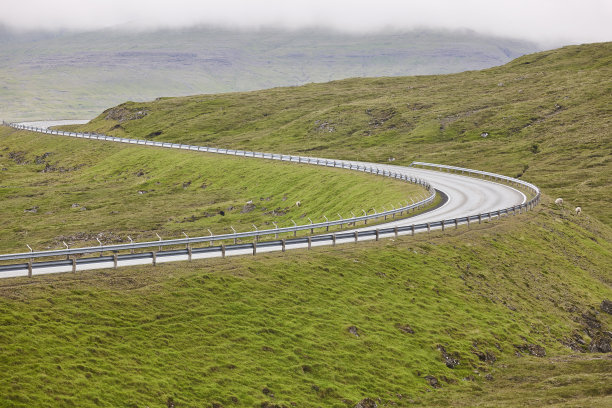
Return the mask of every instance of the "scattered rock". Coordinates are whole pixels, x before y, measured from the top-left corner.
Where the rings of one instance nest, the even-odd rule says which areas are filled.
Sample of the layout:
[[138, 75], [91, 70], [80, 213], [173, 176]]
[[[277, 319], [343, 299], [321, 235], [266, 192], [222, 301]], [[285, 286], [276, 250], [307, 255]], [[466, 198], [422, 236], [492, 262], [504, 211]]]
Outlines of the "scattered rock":
[[81, 206], [77, 203], [73, 203], [71, 206], [71, 208], [77, 208]]
[[22, 165], [29, 164], [29, 161], [27, 161], [25, 156], [26, 152], [22, 151], [17, 151], [13, 152], [9, 152], [8, 157], [12, 160], [17, 164]]
[[438, 345], [437, 348], [440, 352], [445, 363], [447, 367], [452, 368], [456, 367], [460, 362], [459, 356], [455, 353], [451, 354], [448, 353], [442, 345]]
[[480, 135], [481, 137], [486, 138], [490, 135], [489, 134], [488, 132], [482, 132]]
[[254, 210], [255, 209], [255, 205], [251, 202], [253, 201], [248, 201], [246, 205], [244, 205], [241, 211], [241, 213], [248, 213]]
[[8, 171], [8, 168], [3, 167], [1, 170], [2, 171]]
[[493, 377], [490, 373], [486, 375], [485, 378], [486, 380], [491, 381], [493, 380]]
[[25, 209], [24, 212], [37, 213], [38, 211], [39, 206], [35, 206], [28, 209]]
[[316, 127], [315, 128], [316, 131], [321, 132], [330, 132], [330, 133], [335, 131], [335, 128], [332, 126], [333, 124], [329, 122], [316, 120], [314, 123]]
[[377, 404], [373, 399], [369, 398], [364, 398], [353, 407], [356, 408], [377, 408]]
[[[546, 355], [545, 348], [539, 345], [524, 343], [526, 344], [520, 345], [515, 345], [515, 348], [520, 351], [524, 353], [528, 353], [531, 355], [538, 357], [543, 357]], [[517, 355], [520, 354], [519, 352]]]
[[430, 386], [431, 386], [434, 388], [441, 388], [441, 385], [436, 377], [429, 375], [424, 378], [428, 381], [428, 382]]
[[496, 357], [493, 353], [486, 351], [484, 352], [477, 349], [472, 349], [472, 353], [478, 356], [479, 360], [484, 362], [491, 363], [495, 362], [496, 361]]
[[278, 208], [277, 208], [274, 210], [265, 212], [264, 214], [267, 215], [277, 216], [281, 216], [286, 215], [289, 209], [287, 208], [282, 209]]
[[52, 154], [51, 152], [47, 152], [40, 156], [36, 156], [35, 159], [35, 163], [38, 164], [44, 164], [47, 157]]
[[403, 325], [398, 323], [396, 326], [399, 330], [405, 333], [414, 334], [414, 330], [408, 325], [407, 324]]
[[584, 313], [581, 315], [583, 323], [590, 329], [601, 329], [601, 323], [594, 314], [588, 313]]
[[262, 393], [265, 395], [269, 395], [271, 394], [271, 390], [267, 387], [265, 387], [262, 389]]
[[225, 211], [221, 210], [219, 211], [219, 215], [224, 216], [225, 216]]
[[602, 301], [601, 308], [602, 311], [609, 314], [612, 314], [612, 301], [606, 299]]
[[145, 175], [145, 173], [142, 169], [137, 172], [134, 174], [138, 177], [140, 177]]
[[88, 209], [86, 207], [82, 207], [78, 210], [82, 211], [86, 211]]
[[350, 333], [357, 337], [360, 337], [358, 330], [356, 326], [350, 326], [348, 329], [349, 333]]
[[146, 194], [149, 192], [146, 190], [140, 190], [139, 189], [138, 194], [143, 195], [141, 194]]
[[612, 333], [608, 332], [604, 332], [594, 338], [593, 338], [589, 346], [589, 351], [591, 352], [608, 353], [612, 352]]
[[283, 196], [282, 199], [282, 201], [286, 201], [287, 200], [287, 196]]
[[185, 189], [189, 187], [191, 183], [191, 181], [187, 181], [189, 182], [184, 182], [182, 185], [183, 189]]
[[140, 119], [144, 117], [149, 113], [145, 110], [129, 109], [122, 105], [119, 106], [114, 108], [109, 109], [105, 111], [106, 115], [106, 120], [114, 120], [120, 123], [131, 120], [135, 120]]
[[208, 187], [206, 183], [202, 183], [200, 187], [200, 188], [205, 189]]
[[587, 351], [586, 343], [580, 334], [575, 331], [572, 335], [562, 340], [561, 343], [570, 348], [571, 350], [583, 353]]

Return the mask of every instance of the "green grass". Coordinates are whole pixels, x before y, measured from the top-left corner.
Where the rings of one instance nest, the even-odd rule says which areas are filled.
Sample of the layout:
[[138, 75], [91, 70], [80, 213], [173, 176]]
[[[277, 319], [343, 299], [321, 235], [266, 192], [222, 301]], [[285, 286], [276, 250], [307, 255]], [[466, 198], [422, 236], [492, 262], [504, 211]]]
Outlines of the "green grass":
[[[425, 236], [279, 254], [133, 268], [0, 281], [1, 394], [5, 406], [163, 406], [171, 400], [178, 406], [261, 406], [266, 402], [287, 406], [351, 406], [366, 396], [405, 407], [410, 401], [438, 405], [437, 399], [447, 400], [457, 393], [465, 405], [501, 403], [518, 406], [533, 400], [532, 392], [518, 393], [512, 401], [505, 400], [482, 379], [490, 373], [501, 382], [507, 365], [525, 367], [515, 355], [518, 346], [528, 343], [545, 346], [547, 357], [531, 363], [536, 376], [544, 382], [555, 359], [568, 354], [563, 342], [576, 331], [588, 343], [581, 321], [582, 313], [594, 313], [603, 299], [612, 297], [610, 275], [606, 272], [612, 250], [609, 229], [588, 216], [577, 218], [546, 205], [536, 211], [495, 223]], [[547, 387], [541, 405], [573, 400], [573, 395], [562, 387]], [[603, 402], [611, 390], [587, 383], [580, 389]], [[461, 360], [453, 370], [445, 365], [436, 346], [441, 345]], [[493, 353], [495, 363], [481, 362], [474, 351]], [[597, 314], [603, 331], [612, 324], [612, 315]], [[429, 375], [437, 377], [443, 387], [433, 392], [426, 379]], [[589, 379], [601, 377], [602, 365], [583, 374]], [[522, 377], [506, 379], [513, 387], [528, 386]], [[415, 334], [403, 333], [397, 326], [408, 324]], [[359, 338], [348, 332], [355, 325]]]
[[[118, 123], [101, 118], [82, 128], [143, 138], [161, 130], [156, 139], [280, 152], [307, 152], [311, 155], [384, 161], [392, 155], [400, 164], [419, 159], [480, 168], [523, 178], [544, 188], [543, 203], [532, 212], [490, 223], [383, 241], [262, 255], [15, 279], [0, 280], [0, 406], [247, 406], [352, 407], [363, 398], [374, 398], [380, 406], [608, 406], [612, 397], [609, 384], [610, 358], [587, 352], [593, 339], [605, 337], [612, 327], [612, 316], [600, 310], [601, 301], [612, 298], [612, 233], [608, 200], [610, 162], [609, 101], [610, 44], [595, 44], [527, 56], [499, 69], [433, 77], [359, 79], [243, 94], [164, 99], [148, 104], [125, 103], [123, 109], [149, 111], [144, 119]], [[250, 162], [238, 159], [49, 137], [0, 129], [4, 164], [9, 151], [25, 150], [29, 159], [53, 149], [49, 161], [69, 167], [87, 163], [75, 172], [38, 174], [43, 165], [9, 165], [1, 180], [18, 180], [25, 188], [10, 190], [22, 204], [39, 198], [71, 205], [74, 195], [60, 199], [61, 193], [89, 194], [88, 183], [109, 189], [95, 198], [109, 201], [110, 192], [120, 191], [117, 206], [147, 198], [160, 204], [155, 208], [179, 212], [171, 198], [186, 208], [202, 209], [196, 182], [183, 191], [187, 169], [231, 169]], [[248, 180], [242, 184], [256, 195], [228, 189], [229, 202], [285, 194], [286, 185], [277, 192], [274, 174], [310, 171], [332, 175], [329, 170], [254, 161], [252, 166], [261, 166], [260, 186]], [[3, 223], [33, 229], [27, 236], [3, 233], [14, 243], [59, 232], [43, 218], [27, 226], [44, 212], [24, 213], [22, 207], [9, 218], [2, 209]], [[184, 224], [164, 218], [141, 227], [124, 217], [118, 225], [130, 226], [145, 236], [158, 226], [178, 234]], [[114, 219], [102, 213], [86, 222], [105, 231], [115, 229]], [[446, 366], [438, 345], [460, 361], [454, 369]], [[526, 344], [545, 347], [546, 357], [527, 356]], [[308, 183], [290, 191], [306, 195], [325, 186]], [[66, 218], [74, 211], [61, 206], [67, 229], [82, 218]], [[131, 198], [142, 184], [157, 191]], [[558, 194], [570, 202], [564, 209], [552, 204]], [[586, 209], [582, 216], [572, 215], [574, 202]], [[442, 387], [434, 390], [427, 376], [434, 376]], [[254, 212], [235, 218], [246, 225]], [[45, 179], [53, 189], [39, 195]], [[496, 357], [483, 362], [477, 353]], [[398, 329], [407, 325], [415, 331], [411, 334]], [[147, 176], [132, 175], [143, 167]], [[348, 329], [356, 327], [358, 338]]]
[[[363, 78], [245, 93], [166, 98], [146, 103], [126, 103], [104, 113], [81, 129], [150, 139], [290, 153], [316, 154], [321, 157], [355, 159], [382, 162], [393, 156], [399, 165], [421, 160], [487, 170], [511, 176], [519, 176], [540, 186], [549, 194], [563, 197], [572, 205], [577, 205], [609, 225], [612, 219], [609, 203], [612, 141], [610, 100], [612, 68], [612, 42], [569, 47], [521, 57], [501, 67], [449, 75], [390, 78]], [[149, 112], [143, 119], [120, 122], [106, 119], [108, 114], [122, 110]]]
[[[281, 227], [293, 225], [292, 220], [300, 224], [323, 221], [324, 214], [330, 219], [338, 219], [338, 213], [349, 219], [352, 211], [356, 214], [391, 205], [399, 206], [401, 202], [428, 193], [422, 187], [385, 178], [343, 170], [202, 153], [89, 141], [13, 130], [0, 127], [0, 165], [2, 177], [0, 184], [1, 213], [0, 252], [27, 251], [26, 243], [37, 249], [63, 247], [62, 240], [72, 246], [97, 245], [96, 235], [105, 243], [128, 242], [127, 235], [136, 240], [157, 240], [155, 232], [166, 238], [182, 237], [182, 231], [191, 236], [209, 235], [207, 228], [218, 234], [232, 232], [231, 226], [240, 231], [251, 231], [254, 223], [259, 229], [274, 228], [272, 221]], [[251, 200], [255, 207], [247, 213], [246, 203]], [[49, 172], [42, 172], [46, 168], [54, 168]], [[36, 213], [26, 211], [36, 207]]]

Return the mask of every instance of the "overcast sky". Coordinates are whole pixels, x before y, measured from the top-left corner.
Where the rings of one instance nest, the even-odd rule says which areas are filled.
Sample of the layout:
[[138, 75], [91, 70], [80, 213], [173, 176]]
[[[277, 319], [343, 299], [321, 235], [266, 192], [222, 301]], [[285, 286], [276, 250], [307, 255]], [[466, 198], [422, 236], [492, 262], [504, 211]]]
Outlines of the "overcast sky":
[[184, 27], [199, 24], [210, 24], [241, 28], [280, 27], [294, 29], [315, 26], [322, 26], [350, 32], [370, 32], [385, 29], [439, 28], [456, 29], [467, 28], [483, 33], [533, 40], [543, 44], [563, 44], [608, 41], [612, 41], [612, 0], [378, 0], [170, 0], [2, 0], [0, 11], [0, 22], [10, 27], [25, 29], [58, 29], [89, 30], [108, 27], [127, 27], [142, 29]]

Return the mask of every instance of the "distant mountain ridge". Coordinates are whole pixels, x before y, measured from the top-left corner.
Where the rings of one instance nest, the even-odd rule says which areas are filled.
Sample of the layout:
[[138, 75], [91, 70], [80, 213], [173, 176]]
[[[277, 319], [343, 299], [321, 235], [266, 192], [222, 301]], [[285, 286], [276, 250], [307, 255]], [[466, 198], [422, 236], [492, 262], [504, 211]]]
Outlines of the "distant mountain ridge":
[[434, 31], [386, 32], [356, 35], [316, 29], [293, 31], [272, 30], [246, 31], [200, 27], [187, 29], [134, 32], [109, 30], [76, 33], [64, 32], [47, 33], [41, 32], [16, 33], [0, 27], [0, 118], [12, 120], [49, 118], [91, 117], [105, 108], [127, 100], [142, 101], [167, 96], [244, 91], [355, 77], [420, 75], [448, 73], [480, 69], [503, 64], [516, 57], [539, 50], [536, 45], [525, 41], [483, 36], [469, 31]]

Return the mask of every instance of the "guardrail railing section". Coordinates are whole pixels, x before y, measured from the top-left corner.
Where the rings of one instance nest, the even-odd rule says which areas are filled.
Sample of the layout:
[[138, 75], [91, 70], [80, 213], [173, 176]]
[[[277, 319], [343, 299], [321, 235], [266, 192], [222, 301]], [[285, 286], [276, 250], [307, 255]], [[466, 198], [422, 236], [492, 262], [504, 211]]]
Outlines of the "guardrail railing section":
[[[505, 182], [530, 191], [534, 197], [521, 204], [489, 212], [433, 222], [399, 226], [374, 228], [364, 231], [350, 230], [296, 238], [296, 232], [324, 228], [329, 232], [329, 227], [367, 221], [373, 219], [407, 213], [432, 203], [436, 197], [436, 190], [426, 180], [378, 168], [374, 165], [337, 160], [220, 148], [187, 145], [165, 142], [114, 137], [93, 133], [80, 133], [38, 128], [17, 124], [2, 123], [14, 128], [72, 137], [165, 147], [285, 161], [342, 168], [389, 177], [424, 186], [428, 192], [427, 197], [417, 202], [398, 208], [378, 213], [331, 221], [263, 230], [197, 237], [99, 246], [0, 255], [0, 261], [21, 260], [28, 263], [0, 265], [0, 271], [16, 276], [32, 276], [33, 271], [41, 270], [45, 273], [84, 270], [98, 268], [116, 268], [120, 266], [140, 264], [155, 264], [162, 262], [234, 255], [274, 251], [284, 251], [288, 248], [310, 248], [314, 246], [370, 240], [402, 235], [413, 235], [418, 232], [440, 229], [444, 231], [446, 227], [467, 224], [500, 218], [504, 215], [515, 214], [530, 210], [539, 203], [541, 195], [539, 189], [534, 185], [521, 180], [492, 173], [451, 166], [420, 162], [413, 162], [411, 166], [450, 172], [471, 176], [488, 178], [497, 182]], [[259, 237], [274, 234], [275, 238], [285, 233], [294, 233], [294, 238], [259, 242]], [[35, 258], [66, 257], [61, 260], [34, 262]], [[98, 257], [78, 258], [84, 254], [100, 253]], [[254, 238], [251, 243], [237, 243], [243, 238]], [[184, 249], [161, 249], [165, 247], [185, 245]], [[134, 253], [136, 249], [155, 248], [150, 251]], [[208, 246], [198, 247], [192, 245], [208, 242]], [[216, 242], [221, 242], [220, 246], [212, 246]], [[111, 255], [103, 256], [104, 252]]]

